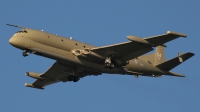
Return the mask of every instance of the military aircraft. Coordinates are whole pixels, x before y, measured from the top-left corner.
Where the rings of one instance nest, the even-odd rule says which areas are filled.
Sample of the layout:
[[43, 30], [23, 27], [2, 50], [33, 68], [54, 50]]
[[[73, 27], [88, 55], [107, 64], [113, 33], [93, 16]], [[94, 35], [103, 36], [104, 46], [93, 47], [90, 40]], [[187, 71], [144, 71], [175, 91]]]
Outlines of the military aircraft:
[[[166, 47], [165, 43], [180, 37], [186, 37], [188, 35], [169, 31], [165, 34], [160, 35], [146, 38], [142, 38], [135, 36], [127, 36], [129, 41], [121, 43], [111, 45], [103, 46], [98, 47], [74, 40], [71, 38], [66, 38], [56, 35], [42, 31], [8, 24], [7, 25], [15, 27], [21, 28], [21, 30], [17, 32], [9, 39], [9, 43], [13, 46], [19, 49], [23, 50], [22, 56], [27, 57], [30, 53], [45, 57], [56, 60], [56, 61], [47, 71], [42, 74], [40, 74], [33, 72], [26, 72], [26, 75], [37, 80], [31, 84], [25, 83], [25, 86], [40, 89], [44, 89], [45, 86], [58, 82], [67, 82], [71, 81], [76, 82], [81, 78], [92, 75], [97, 76], [103, 73], [112, 74], [133, 75], [137, 78], [139, 76], [161, 77], [163, 75], [176, 76], [180, 77], [184, 77], [184, 75], [172, 72], [170, 70], [195, 55], [189, 52], [184, 54], [179, 53], [177, 57], [166, 61], [164, 49]], [[155, 49], [155, 53], [143, 55]]]

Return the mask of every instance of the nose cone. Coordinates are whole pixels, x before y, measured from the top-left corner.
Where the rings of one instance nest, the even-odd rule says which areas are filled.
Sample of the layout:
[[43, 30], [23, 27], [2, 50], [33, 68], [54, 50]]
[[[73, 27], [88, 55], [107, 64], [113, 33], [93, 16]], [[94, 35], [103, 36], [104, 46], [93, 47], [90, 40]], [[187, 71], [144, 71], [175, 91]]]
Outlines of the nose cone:
[[13, 46], [21, 49], [24, 49], [25, 46], [24, 39], [19, 36], [14, 36], [9, 39], [9, 43]]
[[12, 45], [14, 45], [14, 42], [15, 38], [14, 40], [12, 36], [9, 40], [9, 43]]
[[22, 42], [21, 43], [21, 39], [18, 37], [14, 36], [10, 38], [9, 41], [10, 44], [15, 47], [20, 47]]

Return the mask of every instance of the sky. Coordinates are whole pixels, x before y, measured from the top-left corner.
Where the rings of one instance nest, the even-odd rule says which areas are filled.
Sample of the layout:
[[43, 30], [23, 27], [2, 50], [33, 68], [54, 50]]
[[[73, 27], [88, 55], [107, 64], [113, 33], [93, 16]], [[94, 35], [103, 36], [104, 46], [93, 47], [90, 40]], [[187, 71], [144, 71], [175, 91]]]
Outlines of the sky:
[[[162, 112], [200, 112], [200, 76], [199, 71], [200, 62], [199, 57], [200, 53], [199, 49], [200, 21], [200, 15], [199, 0], [156, 0], [152, 1], [142, 0], [58, 0], [50, 0], [46, 1], [42, 0], [11, 0], [1, 0], [0, 7], [0, 46], [1, 50], [0, 57], [0, 112], [11, 112], [15, 111], [26, 112], [44, 111], [53, 112], [57, 111], [61, 112], [65, 111], [76, 112], [134, 112], [132, 111], [141, 112], [147, 111]], [[144, 38], [162, 34], [164, 34], [169, 30], [187, 34], [188, 38], [179, 38], [168, 43], [165, 50], [167, 59], [177, 56], [179, 52], [185, 53], [190, 51], [196, 55], [171, 71], [187, 75], [185, 78], [166, 76], [159, 78], [146, 77], [142, 76], [137, 79], [133, 76], [125, 75], [113, 75], [105, 74], [98, 76], [91, 76], [85, 77], [76, 83], [72, 82], [63, 83], [61, 82], [48, 86], [43, 90], [25, 87], [24, 82], [31, 83], [36, 80], [24, 75], [26, 71], [32, 72], [43, 73], [56, 61], [36, 55], [31, 55], [27, 57], [22, 57], [22, 51], [12, 46], [8, 43], [9, 38], [19, 29], [12, 27], [6, 26], [7, 23], [13, 24], [30, 28], [41, 30], [66, 37], [73, 37], [73, 39], [88, 43], [97, 46], [101, 46], [119, 43], [128, 41], [126, 36], [133, 35]]]

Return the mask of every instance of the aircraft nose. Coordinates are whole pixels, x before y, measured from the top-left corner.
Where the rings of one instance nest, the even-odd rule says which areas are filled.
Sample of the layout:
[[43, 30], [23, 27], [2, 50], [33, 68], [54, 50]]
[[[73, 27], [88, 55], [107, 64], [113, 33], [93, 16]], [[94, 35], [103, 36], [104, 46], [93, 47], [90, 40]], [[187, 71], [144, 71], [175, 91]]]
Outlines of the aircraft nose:
[[14, 40], [12, 36], [9, 40], [9, 42], [12, 46], [14, 43], [15, 38]]
[[19, 48], [24, 49], [24, 44], [25, 46], [24, 41], [24, 40], [19, 37], [21, 36], [12, 36], [9, 40], [8, 42], [13, 46]]
[[14, 36], [9, 39], [9, 43], [13, 46], [19, 46], [20, 44], [20, 39], [19, 41], [18, 37]]

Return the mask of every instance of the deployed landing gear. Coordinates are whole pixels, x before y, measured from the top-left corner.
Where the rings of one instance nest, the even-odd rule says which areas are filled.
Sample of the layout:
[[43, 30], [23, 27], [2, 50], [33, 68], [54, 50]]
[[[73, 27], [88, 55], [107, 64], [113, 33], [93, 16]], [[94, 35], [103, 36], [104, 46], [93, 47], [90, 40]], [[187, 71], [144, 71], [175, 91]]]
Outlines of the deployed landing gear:
[[75, 82], [79, 81], [79, 77], [77, 76], [70, 75], [69, 77], [68, 75], [68, 81], [72, 81]]
[[105, 62], [104, 67], [107, 68], [111, 69], [114, 68], [114, 65], [111, 60], [111, 57], [107, 57], [105, 60]]
[[109, 68], [110, 69], [114, 68], [114, 64], [110, 63], [105, 63], [104, 66], [105, 68]]
[[25, 57], [28, 56], [28, 51], [26, 50], [21, 54]]

